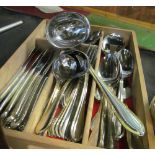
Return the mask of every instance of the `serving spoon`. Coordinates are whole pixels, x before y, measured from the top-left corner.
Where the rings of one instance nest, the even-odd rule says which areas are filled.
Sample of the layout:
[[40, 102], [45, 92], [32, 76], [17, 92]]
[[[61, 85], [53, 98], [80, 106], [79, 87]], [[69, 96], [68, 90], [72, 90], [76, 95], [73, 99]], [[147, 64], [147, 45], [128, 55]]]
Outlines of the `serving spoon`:
[[[101, 103], [102, 105], [100, 121], [99, 133], [98, 144], [99, 147], [108, 148], [114, 148], [114, 137], [113, 139], [115, 129], [113, 127], [113, 120], [112, 122], [113, 117], [115, 117], [112, 110], [111, 109], [111, 105], [109, 105], [106, 99], [104, 96], [100, 97]], [[117, 82], [118, 81], [119, 69], [119, 65], [117, 57], [112, 53], [106, 53], [104, 57], [101, 58], [98, 72], [98, 76], [102, 77], [103, 82], [104, 80], [111, 90], [112, 91], [114, 91], [114, 86]]]
[[[116, 87], [118, 83], [118, 80], [120, 72], [120, 67], [119, 62], [115, 54], [110, 52], [111, 53], [106, 53], [104, 57], [102, 57], [100, 63], [98, 72], [98, 76], [106, 83], [111, 91], [116, 95], [117, 88]], [[100, 124], [100, 131], [98, 143], [99, 147], [101, 145], [103, 148], [103, 141], [108, 141], [112, 144], [114, 143], [114, 139], [112, 133], [113, 132], [116, 140], [121, 138], [124, 134], [124, 133], [122, 130], [120, 122], [116, 119], [116, 117], [113, 112], [110, 112], [112, 107], [111, 106], [109, 107], [108, 105], [107, 111], [107, 113], [103, 107], [101, 111], [101, 116], [107, 115], [102, 113], [106, 113], [111, 116], [105, 116], [109, 118], [108, 120], [109, 120], [106, 124], [110, 126], [111, 123], [111, 126], [114, 126], [114, 129], [109, 130], [111, 129], [109, 129], [103, 132], [103, 130], [108, 129], [106, 128], [104, 129], [103, 127], [105, 126], [105, 117], [101, 117]], [[98, 99], [101, 100], [102, 105], [107, 103], [106, 99], [102, 97], [99, 94]], [[104, 136], [104, 135], [106, 131], [109, 136], [107, 137]], [[106, 140], [104, 140], [104, 138], [109, 138]], [[109, 145], [112, 146], [114, 145]], [[112, 131], [110, 130], [114, 130]], [[106, 106], [105, 107], [106, 109]]]

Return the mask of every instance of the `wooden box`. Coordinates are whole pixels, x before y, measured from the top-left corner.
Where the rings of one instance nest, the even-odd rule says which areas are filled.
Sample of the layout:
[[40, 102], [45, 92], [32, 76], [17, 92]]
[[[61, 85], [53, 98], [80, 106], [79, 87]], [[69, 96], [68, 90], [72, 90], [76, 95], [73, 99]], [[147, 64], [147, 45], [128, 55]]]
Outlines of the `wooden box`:
[[[141, 120], [144, 124], [146, 128], [146, 133], [142, 140], [144, 148], [155, 148], [155, 136], [153, 132], [153, 128], [149, 111], [148, 104], [148, 99], [146, 89], [140, 56], [137, 42], [135, 33], [133, 31], [113, 28], [107, 27], [96, 26], [92, 26], [92, 29], [98, 29], [103, 31], [103, 35], [100, 40], [95, 68], [97, 70], [99, 65], [101, 50], [101, 42], [105, 34], [116, 32], [123, 36], [129, 44], [130, 48], [133, 53], [135, 63], [134, 68], [132, 88], [132, 93], [134, 105], [135, 105], [136, 113]], [[94, 100], [94, 96], [96, 88], [96, 84], [95, 81], [92, 81], [92, 85], [91, 87], [89, 100], [85, 125], [82, 143], [81, 144], [45, 137], [26, 132], [21, 132], [8, 129], [3, 129], [10, 147], [15, 148], [88, 148], [99, 148], [97, 147], [91, 146], [88, 143], [90, 126], [91, 124], [92, 112]], [[0, 90], [4, 87], [12, 76], [16, 73], [18, 69], [23, 63], [27, 57], [29, 52], [34, 48], [36, 43], [36, 39], [41, 39], [45, 40], [45, 30], [47, 21], [43, 20], [38, 26], [31, 34], [15, 52], [0, 70]], [[43, 99], [46, 96], [42, 96]]]

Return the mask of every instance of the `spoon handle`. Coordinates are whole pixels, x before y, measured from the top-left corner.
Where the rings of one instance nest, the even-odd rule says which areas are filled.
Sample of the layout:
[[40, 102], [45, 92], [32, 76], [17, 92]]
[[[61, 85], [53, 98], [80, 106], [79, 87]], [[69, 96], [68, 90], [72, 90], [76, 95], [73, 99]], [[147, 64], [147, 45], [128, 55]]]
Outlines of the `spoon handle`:
[[114, 108], [114, 112], [116, 116], [124, 127], [129, 131], [134, 134], [139, 136], [143, 136], [145, 133], [145, 128], [143, 124], [135, 114], [123, 103], [112, 93], [111, 92], [105, 82], [98, 77], [98, 75], [97, 75], [91, 65], [89, 69], [90, 74], [91, 74], [98, 85], [102, 92], [103, 93], [106, 95], [110, 102], [113, 106]]

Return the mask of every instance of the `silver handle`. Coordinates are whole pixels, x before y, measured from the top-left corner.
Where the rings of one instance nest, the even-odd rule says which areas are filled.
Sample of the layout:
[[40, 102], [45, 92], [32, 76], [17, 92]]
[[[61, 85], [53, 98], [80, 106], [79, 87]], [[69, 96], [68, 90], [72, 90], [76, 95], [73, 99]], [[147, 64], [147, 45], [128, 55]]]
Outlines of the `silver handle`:
[[123, 126], [129, 131], [136, 135], [141, 136], [143, 136], [145, 133], [145, 128], [143, 124], [135, 114], [123, 103], [114, 95], [111, 92], [106, 84], [98, 76], [95, 72], [93, 68], [90, 65], [89, 71], [91, 75], [92, 75], [94, 79], [97, 83], [102, 92], [103, 93], [107, 96], [110, 102], [113, 106], [114, 107], [114, 111], [116, 115], [120, 121]]

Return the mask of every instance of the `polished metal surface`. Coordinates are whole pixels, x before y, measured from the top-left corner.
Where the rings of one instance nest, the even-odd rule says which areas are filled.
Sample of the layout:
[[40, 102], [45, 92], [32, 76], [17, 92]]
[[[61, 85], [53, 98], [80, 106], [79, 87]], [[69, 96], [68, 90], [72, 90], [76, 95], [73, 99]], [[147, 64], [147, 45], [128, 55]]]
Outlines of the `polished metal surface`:
[[[13, 129], [20, 130], [24, 130], [26, 124], [38, 98], [42, 90], [50, 72], [51, 71], [52, 61], [57, 54], [57, 52], [53, 52], [53, 54], [47, 50], [43, 51], [35, 49], [30, 55], [26, 61], [21, 68], [14, 77], [9, 83], [10, 84], [6, 86], [1, 93], [2, 104], [0, 105], [1, 107], [1, 111], [0, 116], [3, 121], [3, 125], [6, 127]], [[21, 75], [20, 77], [18, 76]]]
[[106, 81], [108, 85], [109, 84], [115, 82], [118, 78], [120, 70], [119, 62], [117, 58], [114, 54], [110, 53], [106, 53], [108, 54], [105, 54], [105, 56], [101, 58], [100, 64], [99, 67], [98, 76], [102, 78], [105, 83]]
[[[102, 92], [103, 93], [107, 96], [111, 104], [112, 104], [117, 117], [118, 117], [124, 127], [128, 130], [134, 134], [141, 136], [143, 136], [145, 133], [145, 129], [143, 124], [139, 119], [131, 110], [126, 107], [124, 103], [123, 103], [114, 95], [111, 92], [108, 87], [95, 72], [93, 68], [92, 67], [88, 65], [89, 68], [88, 69], [91, 75], [92, 75], [94, 79], [97, 83]], [[77, 69], [77, 73], [74, 76], [78, 77], [79, 76], [81, 76], [81, 73], [80, 75]], [[84, 60], [88, 60], [87, 57], [88, 56], [84, 56], [87, 58]], [[63, 76], [61, 75], [64, 75], [60, 73], [59, 75]]]
[[93, 77], [94, 79], [97, 83], [100, 89], [107, 97], [112, 105], [113, 105], [114, 111], [116, 115], [120, 121], [121, 123], [126, 129], [134, 134], [141, 136], [144, 136], [145, 132], [145, 128], [143, 124], [135, 114], [123, 103], [114, 95], [111, 92], [105, 82], [102, 81], [96, 74], [93, 68], [90, 65], [89, 71]]
[[120, 50], [118, 54], [118, 58], [120, 62], [121, 76], [122, 78], [126, 78], [130, 76], [131, 76], [132, 72], [133, 74], [134, 63], [132, 54], [130, 50], [126, 49], [121, 49], [123, 50]]
[[131, 88], [127, 87], [124, 86], [124, 82], [127, 78], [131, 77], [131, 76], [133, 72], [134, 66], [133, 68], [134, 64], [133, 57], [131, 51], [127, 49], [123, 49], [119, 51], [117, 55], [118, 58], [120, 63], [120, 78], [119, 85], [118, 98], [122, 101], [126, 99], [131, 96]]
[[[86, 109], [85, 101], [87, 93], [89, 76], [90, 75], [86, 74], [85, 75], [81, 77], [71, 81], [67, 85], [64, 90], [61, 87], [60, 89], [57, 96], [57, 100], [55, 97], [51, 103], [51, 105], [55, 110], [49, 110], [49, 108], [46, 108], [48, 112], [44, 113], [42, 118], [40, 122], [39, 122], [37, 126], [36, 131], [39, 135], [40, 134], [44, 133], [48, 128], [48, 135], [50, 136], [54, 136], [63, 138], [72, 141], [77, 142], [81, 140], [84, 128], [85, 116], [85, 107]], [[87, 48], [89, 49], [82, 47], [82, 49], [86, 49], [86, 53], [92, 63], [93, 64], [96, 57], [97, 46], [93, 46], [91, 45]], [[83, 66], [86, 63], [82, 61], [84, 60], [79, 58], [84, 56], [82, 55], [78, 53], [77, 57], [75, 57], [79, 64]], [[61, 111], [58, 116], [54, 115], [55, 111], [59, 105], [61, 103], [62, 107], [63, 106]], [[71, 52], [66, 51], [66, 53], [70, 53], [74, 58], [75, 55]], [[46, 125], [45, 120], [51, 120]], [[41, 130], [41, 124], [45, 124], [45, 125]], [[51, 113], [51, 115], [45, 115], [49, 113]], [[52, 106], [53, 105], [55, 104], [56, 102], [56, 106]], [[63, 91], [63, 95], [61, 95], [62, 93], [62, 89]], [[63, 80], [61, 81], [64, 81], [64, 77]], [[67, 82], [66, 80], [65, 85]]]
[[54, 62], [52, 68], [53, 73], [56, 78], [60, 81], [64, 81], [68, 79], [73, 79], [82, 76], [87, 72], [89, 65], [88, 61], [88, 57], [83, 53], [76, 50], [67, 50], [64, 52], [60, 53], [60, 55]]
[[115, 33], [111, 33], [113, 34], [109, 34], [104, 37], [102, 45], [102, 51], [104, 51], [106, 53], [113, 52], [117, 52], [121, 50], [123, 47], [124, 49], [125, 44], [124, 39], [119, 35]]
[[[107, 108], [103, 105], [101, 112], [100, 125], [99, 137], [98, 142], [98, 146], [105, 148], [112, 148], [116, 147], [114, 145], [115, 141], [121, 138], [124, 134], [123, 130], [122, 130], [120, 122], [117, 119], [111, 107], [108, 105], [108, 108]], [[115, 96], [117, 91], [116, 91], [118, 87], [118, 83], [120, 72], [120, 65], [118, 60], [115, 54], [113, 53], [106, 53], [104, 57], [101, 57], [98, 73], [98, 75], [107, 85]], [[102, 95], [96, 93], [96, 95], [95, 97], [103, 104], [108, 104], [107, 102], [107, 99]], [[99, 91], [97, 88], [97, 92]], [[107, 122], [106, 120], [107, 117]], [[107, 136], [108, 135], [110, 136]]]
[[58, 48], [71, 48], [76, 46], [84, 42], [88, 39], [90, 31], [90, 25], [88, 19], [83, 15], [78, 13], [72, 12], [64, 12], [54, 16], [49, 22], [46, 31], [46, 37], [49, 42], [50, 43], [54, 46]]
[[[2, 111], [8, 102], [19, 87], [21, 83], [25, 80], [27, 75], [28, 75], [30, 69], [31, 69], [35, 66], [37, 62], [42, 56], [42, 54], [37, 54], [38, 51], [34, 50], [29, 56], [27, 59], [27, 60], [19, 70], [16, 74], [5, 87], [1, 90], [0, 97], [0, 103], [1, 101], [0, 108], [0, 112]], [[36, 57], [37, 58], [33, 61], [32, 61], [35, 55]]]
[[[123, 81], [133, 73], [133, 60], [131, 52], [125, 48], [125, 43], [123, 37], [114, 33], [106, 35], [102, 43], [102, 50], [105, 55], [101, 60], [98, 73], [95, 72], [92, 66], [95, 61], [98, 48], [95, 44], [97, 44], [101, 36], [101, 31], [92, 31], [90, 34], [90, 24], [87, 18], [80, 14], [73, 12], [64, 12], [53, 17], [49, 22], [46, 29], [46, 37], [50, 44], [57, 48], [62, 48], [61, 53], [53, 59], [52, 55], [46, 51], [41, 54], [37, 52], [37, 56], [33, 62], [32, 59], [34, 52], [30, 55], [28, 59], [8, 85], [0, 94], [0, 116], [3, 121], [4, 126], [10, 128], [22, 131], [24, 128], [34, 107], [46, 80], [51, 69], [55, 78], [55, 85], [48, 103], [43, 112], [42, 116], [35, 129], [36, 134], [58, 137], [75, 142], [80, 142], [83, 134], [85, 120], [86, 102], [88, 92], [89, 74], [90, 73], [98, 85], [104, 97], [99, 95], [101, 100], [102, 105], [98, 143], [98, 146], [106, 148], [114, 148], [115, 141], [123, 137], [122, 126], [130, 132], [137, 136], [143, 136], [145, 133], [145, 129], [143, 124], [139, 119], [122, 101], [128, 96], [128, 89], [124, 87]], [[119, 80], [119, 94], [117, 98], [116, 95], [115, 89], [118, 85]], [[82, 43], [86, 43], [87, 51], [83, 50]], [[58, 55], [60, 50], [57, 50]]]

